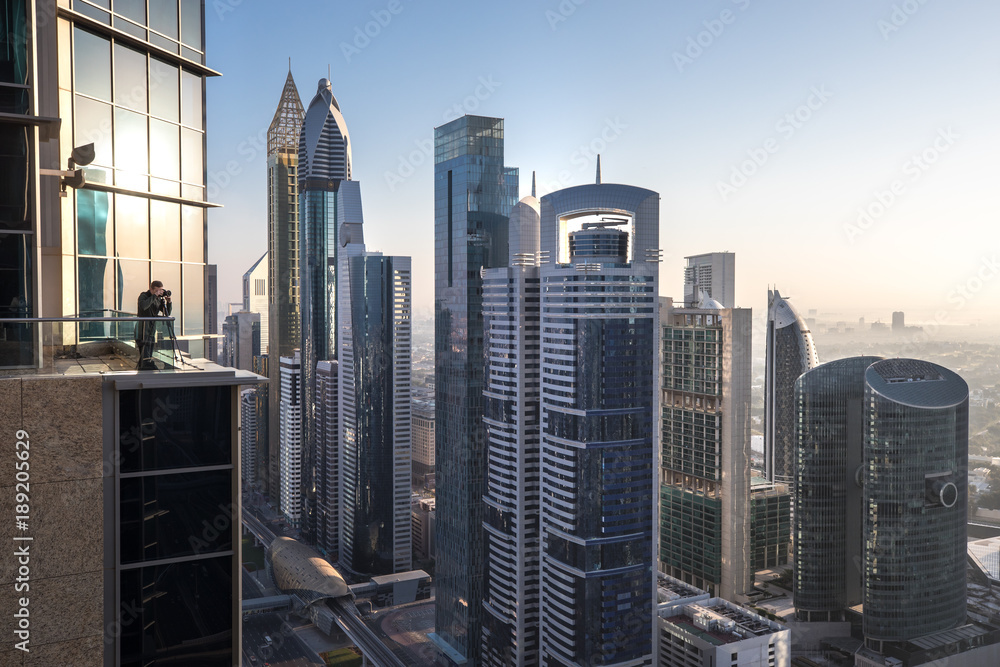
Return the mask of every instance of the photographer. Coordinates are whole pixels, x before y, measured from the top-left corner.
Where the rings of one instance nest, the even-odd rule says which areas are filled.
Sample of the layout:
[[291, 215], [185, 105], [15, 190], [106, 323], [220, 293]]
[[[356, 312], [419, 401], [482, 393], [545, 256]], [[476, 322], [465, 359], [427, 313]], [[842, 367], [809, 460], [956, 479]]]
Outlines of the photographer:
[[[169, 316], [172, 310], [171, 293], [164, 289], [161, 281], [155, 280], [150, 283], [149, 290], [141, 293], [138, 298], [137, 309], [137, 317], [144, 317]], [[140, 321], [136, 323], [134, 337], [139, 354], [139, 362], [136, 370], [156, 370], [153, 355], [156, 344], [156, 322], [150, 321]]]

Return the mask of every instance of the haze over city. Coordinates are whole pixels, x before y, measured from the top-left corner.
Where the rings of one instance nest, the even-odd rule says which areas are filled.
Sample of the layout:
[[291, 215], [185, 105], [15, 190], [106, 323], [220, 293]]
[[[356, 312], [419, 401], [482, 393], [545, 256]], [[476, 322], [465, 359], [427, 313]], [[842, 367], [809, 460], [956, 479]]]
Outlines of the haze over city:
[[[355, 178], [362, 186], [369, 248], [412, 256], [416, 315], [429, 316], [433, 298], [432, 129], [465, 113], [504, 117], [506, 163], [520, 168], [520, 195], [530, 193], [532, 171], [537, 172], [538, 194], [593, 181], [598, 151], [605, 182], [638, 184], [661, 193], [662, 293], [679, 296], [684, 255], [721, 250], [737, 253], [737, 302], [762, 314], [768, 285], [776, 285], [802, 308], [837, 313], [845, 320], [888, 320], [893, 310], [906, 310], [908, 324], [996, 324], [1000, 298], [997, 176], [1000, 56], [993, 36], [1000, 6], [983, 1], [802, 3], [747, 0], [617, 3], [575, 0], [486, 4], [450, 2], [288, 3], [257, 12], [253, 4], [233, 0], [206, 3], [206, 28], [212, 67], [224, 74], [207, 82], [209, 199], [225, 206], [209, 213], [209, 261], [219, 265], [219, 304], [240, 300], [239, 276], [266, 250], [265, 136], [289, 66], [305, 104], [328, 73], [351, 132]], [[253, 35], [279, 34], [262, 49]]]

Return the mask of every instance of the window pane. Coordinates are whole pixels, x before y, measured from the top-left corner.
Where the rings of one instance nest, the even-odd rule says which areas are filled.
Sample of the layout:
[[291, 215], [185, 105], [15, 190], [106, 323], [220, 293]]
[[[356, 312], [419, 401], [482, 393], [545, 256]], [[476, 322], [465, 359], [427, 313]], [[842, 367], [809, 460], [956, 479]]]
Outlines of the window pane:
[[183, 664], [204, 667], [229, 667], [239, 661], [239, 657], [233, 655], [232, 646], [234, 633], [233, 622], [234, 588], [232, 555], [126, 570], [119, 575], [121, 608], [118, 617], [132, 620], [127, 625], [123, 622], [120, 637], [121, 665]]
[[97, 165], [112, 166], [112, 109], [111, 105], [80, 96], [75, 97], [75, 140], [74, 145], [79, 146], [93, 142], [95, 150], [95, 157], [93, 164]]
[[178, 6], [176, 2], [159, 0], [154, 0], [150, 2], [149, 11], [149, 27], [169, 37], [176, 39], [178, 38], [178, 21], [177, 10]]
[[182, 244], [183, 252], [182, 257], [185, 262], [205, 263], [204, 246], [204, 210], [199, 207], [184, 205], [182, 209]]
[[173, 180], [180, 180], [180, 143], [179, 126], [154, 119], [150, 119], [150, 171], [152, 175]]
[[181, 42], [198, 50], [202, 50], [202, 27], [201, 0], [181, 0]]
[[113, 253], [113, 222], [110, 197], [107, 193], [94, 190], [76, 189], [78, 248], [78, 252], [82, 255], [95, 255], [106, 256]]
[[27, 14], [25, 0], [18, 2], [6, 2], [3, 6], [2, 14], [4, 30], [0, 31], [0, 64], [0, 81], [7, 83], [27, 84], [27, 62], [28, 46], [27, 37], [28, 33], [26, 20]]
[[146, 4], [145, 0], [115, 0], [114, 5], [114, 12], [130, 19], [140, 24], [146, 24]]
[[[157, 280], [161, 281], [166, 289], [179, 293], [181, 283], [180, 274], [181, 265], [173, 263], [155, 261], [151, 263], [151, 280]], [[177, 304], [175, 300], [172, 315], [178, 318]]]
[[204, 264], [183, 264], [183, 331], [184, 335], [205, 333], [204, 314]]
[[12, 124], [1, 124], [0, 129], [0, 229], [30, 230], [31, 226], [29, 211], [28, 176], [27, 131], [26, 127]]
[[203, 185], [204, 181], [204, 170], [203, 159], [204, 155], [203, 134], [198, 131], [182, 128], [181, 133], [181, 176], [183, 181]]
[[111, 52], [109, 40], [97, 36], [76, 28], [74, 32], [74, 59], [75, 91], [89, 95], [107, 101], [111, 101]]
[[147, 121], [145, 116], [120, 109], [115, 109], [115, 129], [114, 133], [115, 145], [115, 168], [136, 174], [148, 174], [148, 150]]
[[[138, 295], [148, 289], [150, 281], [149, 274], [149, 262], [140, 260], [118, 260], [116, 278], [118, 291], [116, 304], [115, 308], [120, 311], [133, 312], [137, 305]], [[126, 340], [132, 336], [134, 324], [130, 323], [122, 323], [128, 326], [128, 331], [121, 334]]]
[[203, 128], [202, 78], [196, 74], [192, 74], [186, 71], [182, 71], [182, 101], [181, 109], [182, 115], [181, 120], [182, 124], [201, 129]]
[[[104, 258], [79, 257], [78, 264], [79, 316], [104, 316], [105, 310], [114, 308], [114, 285], [112, 260]], [[80, 337], [87, 338], [109, 337], [111, 331], [110, 327], [113, 323], [94, 322], [79, 324]]]
[[[32, 235], [23, 234], [10, 234], [0, 233], [0, 318], [33, 317], [32, 309], [28, 300], [31, 294], [31, 256]], [[0, 326], [0, 367], [29, 365], [32, 361], [33, 339], [32, 333], [34, 328], [31, 324], [5, 323]]]
[[[116, 198], [115, 216], [117, 237], [116, 256], [140, 259], [149, 259], [149, 240], [148, 199], [118, 194]], [[148, 279], [143, 282], [148, 286]]]
[[114, 100], [116, 105], [143, 112], [147, 112], [147, 68], [145, 55], [116, 43], [114, 51], [115, 55], [114, 68]]
[[179, 71], [177, 67], [163, 62], [154, 58], [150, 58], [150, 87], [152, 94], [150, 102], [150, 114], [175, 122], [179, 121]]
[[174, 203], [150, 200], [151, 255], [152, 259], [163, 259], [176, 261], [180, 260], [180, 205]]
[[[227, 470], [126, 478], [120, 482], [120, 525], [121, 563], [130, 563], [231, 550], [233, 546], [231, 522], [232, 473]], [[227, 528], [220, 530], [214, 526], [227, 522]], [[203, 527], [199, 520], [205, 520], [211, 529]]]

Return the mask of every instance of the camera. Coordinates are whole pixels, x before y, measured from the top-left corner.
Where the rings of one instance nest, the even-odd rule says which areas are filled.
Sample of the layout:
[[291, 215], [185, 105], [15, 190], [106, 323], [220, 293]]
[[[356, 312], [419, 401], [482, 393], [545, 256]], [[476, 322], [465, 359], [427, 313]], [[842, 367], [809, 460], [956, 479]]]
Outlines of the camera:
[[164, 290], [161, 296], [166, 297], [171, 297], [171, 291], [169, 290]]

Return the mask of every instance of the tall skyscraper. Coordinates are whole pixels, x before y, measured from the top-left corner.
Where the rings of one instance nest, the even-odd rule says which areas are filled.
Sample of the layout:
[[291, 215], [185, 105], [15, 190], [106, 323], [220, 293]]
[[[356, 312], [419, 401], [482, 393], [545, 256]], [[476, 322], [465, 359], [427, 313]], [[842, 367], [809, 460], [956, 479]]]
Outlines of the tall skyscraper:
[[512, 665], [526, 667], [539, 664], [540, 600], [540, 350], [539, 270], [540, 206], [534, 195], [521, 199], [510, 215], [511, 266], [486, 269], [483, 278], [483, 305], [485, 372], [483, 394], [488, 466], [485, 497], [484, 544], [486, 567], [484, 586], [481, 665], [501, 667]]
[[739, 601], [750, 590], [752, 570], [749, 505], [750, 499], [749, 434], [752, 310], [721, 307], [717, 301], [704, 297], [698, 308], [674, 308], [670, 304], [661, 316], [663, 353], [662, 390], [662, 465], [660, 553], [661, 571], [725, 599]]
[[299, 280], [298, 144], [304, 112], [290, 70], [281, 93], [280, 101], [268, 130], [267, 180], [268, 194], [268, 351], [273, 363], [269, 364], [268, 428], [266, 474], [267, 492], [274, 499], [280, 494], [280, 418], [280, 366], [277, 362], [281, 356], [290, 356], [301, 344], [301, 324]]
[[817, 366], [819, 362], [812, 336], [807, 324], [788, 301], [776, 290], [768, 290], [768, 304], [766, 350], [764, 430], [765, 444], [765, 465], [767, 477], [770, 481], [793, 483], [795, 474], [795, 422], [794, 383], [801, 374]]
[[[218, 286], [217, 265], [210, 264], [206, 266], [206, 275], [205, 282], [206, 286], [205, 309], [205, 330], [206, 334], [218, 335], [219, 331], [218, 322]], [[205, 357], [216, 362], [218, 354], [218, 340], [213, 337], [207, 337], [205, 345]]]
[[280, 509], [292, 527], [299, 527], [302, 517], [302, 420], [302, 380], [300, 351], [295, 350], [292, 356], [280, 358], [280, 373], [281, 381], [280, 404]]
[[240, 467], [241, 486], [251, 485], [255, 482], [257, 463], [257, 413], [256, 388], [247, 388], [240, 391], [240, 448], [241, 452]]
[[518, 195], [518, 170], [504, 166], [503, 119], [474, 116], [464, 116], [435, 129], [435, 286], [436, 482], [437, 486], [435, 642], [476, 664], [480, 647], [484, 558], [482, 533], [485, 457], [485, 432], [483, 424], [483, 335], [481, 270], [508, 264], [508, 217]]
[[411, 417], [410, 413], [411, 337], [411, 258], [365, 252], [360, 221], [342, 226], [344, 245], [339, 273], [340, 371], [341, 437], [341, 567], [356, 574], [377, 575], [408, 571], [412, 563], [411, 492]]
[[339, 558], [340, 548], [340, 441], [339, 370], [338, 361], [318, 361], [316, 372], [316, 439], [319, 444], [316, 454], [316, 478], [317, 500], [316, 545], [333, 563]]
[[269, 320], [268, 307], [268, 269], [267, 252], [242, 276], [243, 310], [249, 312], [260, 314], [261, 354], [268, 354], [268, 324]]
[[659, 195], [653, 191], [625, 185], [603, 184], [599, 183], [562, 189], [541, 198], [541, 357], [541, 647], [543, 664], [578, 664], [629, 665], [651, 664], [654, 658], [655, 548], [656, 429], [659, 401], [654, 381], [658, 342]]
[[716, 252], [685, 257], [686, 265], [684, 271], [684, 307], [698, 307], [702, 294], [718, 302], [725, 308], [735, 308], [735, 254], [731, 252]]
[[798, 617], [807, 621], [840, 619], [844, 606], [863, 602], [863, 630], [867, 648], [882, 653], [895, 642], [904, 642], [958, 627], [966, 622], [966, 539], [968, 440], [968, 386], [956, 373], [937, 365], [920, 360], [858, 357], [822, 365], [801, 377], [796, 386], [800, 480], [796, 504], [796, 608]]
[[223, 324], [223, 352], [220, 364], [245, 370], [251, 370], [254, 357], [261, 354], [261, 339], [260, 324], [261, 318], [258, 313], [239, 311], [226, 317]]
[[795, 384], [796, 428], [796, 486], [798, 490], [794, 500], [795, 531], [794, 554], [794, 599], [797, 617], [804, 621], [841, 621], [846, 609], [862, 603], [863, 576], [864, 518], [867, 511], [863, 500], [866, 409], [864, 402], [865, 371], [881, 357], [861, 356], [824, 363], [800, 376]]
[[335, 359], [337, 351], [337, 282], [336, 277], [338, 250], [337, 199], [336, 194], [341, 182], [351, 178], [351, 146], [346, 124], [329, 80], [325, 78], [319, 81], [317, 91], [306, 111], [299, 138], [298, 156], [300, 275], [301, 348], [303, 383], [303, 494], [303, 537], [308, 542], [315, 541], [315, 504], [314, 455], [318, 445], [313, 434], [315, 417], [315, 369], [318, 361]]
[[[201, 358], [189, 366], [160, 349], [156, 369], [137, 373], [129, 359], [130, 322], [80, 322], [78, 315], [105, 316], [135, 312], [137, 296], [156, 278], [173, 292], [175, 334], [187, 337], [191, 356], [204, 357], [206, 326], [205, 142], [204, 78], [219, 74], [205, 66], [203, 2], [64, 3], [11, 1], [0, 12], [0, 257], [0, 316], [65, 318], [63, 322], [2, 323], [0, 418], [12, 452], [8, 484], [13, 484], [15, 450], [19, 482], [31, 485], [30, 509], [15, 537], [31, 580], [16, 594], [12, 582], [1, 597], [10, 619], [24, 606], [22, 623], [9, 625], [9, 639], [0, 649], [0, 665], [143, 665], [169, 662], [227, 667], [240, 660], [240, 611], [239, 481], [238, 386], [259, 381], [252, 373], [219, 367]], [[64, 180], [65, 198], [55, 169], [84, 170]], [[94, 157], [89, 165], [85, 150], [73, 151], [93, 143]]]

